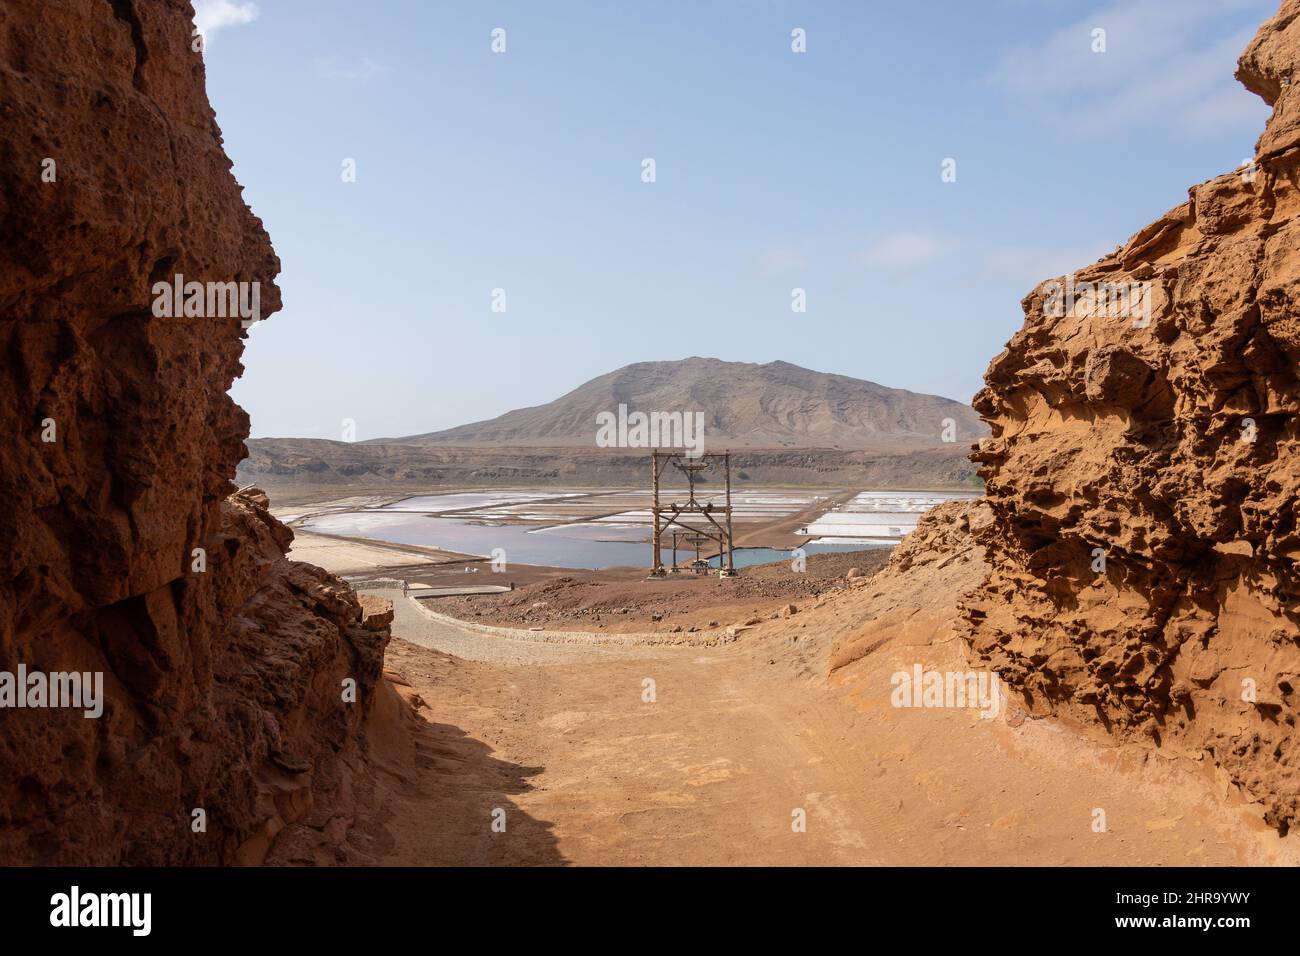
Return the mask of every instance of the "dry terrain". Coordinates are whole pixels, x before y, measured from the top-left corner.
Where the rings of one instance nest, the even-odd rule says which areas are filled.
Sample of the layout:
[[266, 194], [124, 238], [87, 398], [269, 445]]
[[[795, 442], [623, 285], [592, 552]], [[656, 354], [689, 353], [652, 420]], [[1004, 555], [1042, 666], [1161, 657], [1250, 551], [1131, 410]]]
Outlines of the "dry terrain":
[[359, 814], [340, 857], [319, 849], [280, 862], [427, 864], [797, 865], [986, 864], [1227, 864], [1296, 862], [1295, 845], [1261, 822], [1262, 812], [1192, 755], [1118, 745], [1097, 730], [1029, 717], [1009, 702], [991, 719], [972, 707], [898, 708], [890, 703], [891, 675], [917, 666], [946, 672], [972, 669], [956, 630], [956, 597], [983, 573], [982, 551], [970, 538], [961, 506], [948, 506], [879, 574], [838, 583], [791, 613], [740, 630], [734, 641], [717, 646], [627, 646], [574, 635], [569, 643], [511, 638], [434, 619], [398, 590], [386, 593], [397, 609], [385, 668], [396, 693], [378, 703], [369, 736], [381, 787], [373, 810]]
[[643, 571], [561, 572], [503, 594], [426, 598], [426, 605], [436, 611], [480, 623], [505, 626], [600, 630], [612, 633], [643, 630], [690, 631], [747, 623], [784, 613], [793, 602], [796, 607], [833, 589], [844, 587], [845, 575], [869, 574], [884, 566], [891, 554], [886, 548], [867, 551], [812, 555], [807, 558], [806, 572], [794, 573], [787, 561], [741, 569], [734, 578], [689, 574], [657, 580], [648, 578]]
[[[900, 641], [851, 678], [828, 687], [824, 677], [830, 632], [845, 625], [849, 609], [826, 606], [745, 632], [736, 643], [717, 648], [628, 648], [515, 642], [434, 623], [396, 593], [398, 609], [386, 666], [417, 716], [400, 713], [392, 700], [383, 707], [404, 731], [376, 744], [387, 789], [381, 809], [353, 831], [346, 861], [394, 864], [832, 865], [945, 864], [1226, 864], [1291, 862], [1293, 851], [1244, 807], [1228, 805], [1193, 762], [1119, 749], [1103, 738], [1014, 715], [985, 720], [974, 710], [897, 710], [888, 704], [889, 675], [917, 663], [941, 669], [966, 666], [954, 642], [918, 633], [916, 643]], [[1106, 833], [1092, 831], [1095, 807], [1106, 811]], [[492, 831], [496, 810], [504, 811], [505, 832]], [[806, 812], [806, 831], [792, 829], [799, 809]], [[654, 680], [654, 702], [643, 700], [645, 681]]]
[[[596, 448], [594, 444], [564, 447], [460, 446], [348, 442], [314, 438], [267, 438], [249, 439], [248, 457], [239, 464], [237, 479], [240, 484], [255, 484], [272, 492], [277, 502], [316, 500], [325, 495], [419, 493], [432, 488], [469, 487], [576, 487], [645, 486], [650, 469], [645, 449]], [[732, 452], [737, 489], [759, 484], [822, 487], [829, 485], [884, 488], [965, 490], [979, 487], [966, 441], [916, 449], [749, 448]]]
[[[644, 451], [510, 446], [545, 423], [526, 412], [476, 437], [424, 436], [438, 446], [247, 439], [250, 419], [228, 394], [243, 370], [245, 329], [237, 318], [159, 315], [151, 289], [160, 279], [203, 276], [259, 283], [262, 320], [280, 310], [279, 258], [235, 179], [210, 102], [189, 3], [176, 0], [7, 0], [0, 10], [0, 156], [21, 175], [0, 178], [0, 365], [7, 375], [0, 420], [0, 671], [89, 672], [104, 676], [101, 719], [65, 707], [11, 710], [0, 738], [0, 865], [460, 864], [1296, 864], [1300, 802], [1300, 573], [1300, 252], [1300, 0], [1285, 0], [1241, 56], [1237, 78], [1274, 109], [1251, 163], [1207, 181], [1073, 281], [1141, 289], [1145, 315], [1115, 315], [1088, 302], [1062, 307], [1045, 282], [1024, 299], [1025, 326], [992, 363], [974, 407], [992, 429], [975, 452], [987, 497], [936, 507], [870, 578], [824, 561], [810, 577], [779, 581], [760, 571], [721, 588], [691, 579], [637, 592], [622, 572], [567, 581], [557, 568], [522, 569], [517, 596], [459, 603], [528, 627], [509, 631], [440, 617], [398, 592], [357, 594], [339, 575], [286, 555], [293, 536], [249, 479], [383, 497], [408, 487], [641, 486], [647, 477]], [[717, 434], [737, 439], [737, 482], [826, 487], [969, 487], [972, 466], [961, 443], [929, 444], [953, 403], [764, 366], [791, 386], [749, 410], [710, 401], [711, 364], [677, 408], [706, 405]], [[463, 555], [356, 540], [303, 538], [294, 554], [363, 575], [454, 580]], [[983, 714], [971, 702], [894, 696], [896, 676], [998, 673], [1011, 692]], [[648, 402], [685, 390], [669, 369], [642, 369]], [[577, 424], [627, 384], [603, 382]], [[618, 606], [617, 627], [589, 612]], [[57, 155], [57, 181], [34, 175]]]

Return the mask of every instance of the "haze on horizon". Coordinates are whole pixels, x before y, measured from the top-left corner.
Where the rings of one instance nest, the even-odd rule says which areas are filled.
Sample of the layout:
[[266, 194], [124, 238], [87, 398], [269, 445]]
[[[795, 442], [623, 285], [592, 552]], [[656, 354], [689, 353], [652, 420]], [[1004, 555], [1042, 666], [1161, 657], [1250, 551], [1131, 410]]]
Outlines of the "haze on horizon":
[[[1250, 155], [1268, 109], [1231, 79], [1236, 56], [1274, 5], [1270, 0], [1132, 0], [1120, 3], [1023, 0], [885, 8], [787, 2], [665, 3], [648, 12], [587, 2], [563, 5], [277, 0], [194, 0], [207, 34], [208, 89], [247, 200], [266, 225], [281, 260], [285, 310], [253, 328], [234, 398], [251, 413], [253, 435], [338, 438], [342, 419], [354, 420], [357, 439], [429, 432], [548, 402], [595, 377], [635, 362], [709, 355], [730, 361], [778, 361], [968, 402], [985, 369], [1022, 321], [1018, 300], [1038, 282], [1089, 263], [1186, 196], [1179, 186], [1230, 170]], [[791, 313], [791, 289], [806, 289], [807, 313]], [[807, 53], [791, 51], [794, 28], [806, 30]], [[491, 51], [493, 29], [505, 29], [506, 52]], [[506, 312], [492, 312], [493, 289], [505, 289]], [[656, 182], [642, 182], [643, 159], [654, 158]], [[356, 160], [356, 182], [343, 182], [342, 163]], [[942, 180], [944, 160], [956, 160], [956, 182]], [[1105, 29], [1105, 52], [1094, 52], [1096, 29]]]

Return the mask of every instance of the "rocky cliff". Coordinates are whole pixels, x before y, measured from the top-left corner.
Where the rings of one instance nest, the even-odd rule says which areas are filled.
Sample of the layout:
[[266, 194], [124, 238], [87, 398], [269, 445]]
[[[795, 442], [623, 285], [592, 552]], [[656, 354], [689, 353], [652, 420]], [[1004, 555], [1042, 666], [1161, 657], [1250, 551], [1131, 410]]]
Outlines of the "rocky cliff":
[[[345, 829], [365, 719], [389, 634], [382, 611], [368, 618], [347, 586], [318, 569], [284, 560], [291, 533], [271, 517], [257, 492], [231, 496], [249, 420], [226, 393], [239, 373], [245, 328], [235, 306], [258, 294], [262, 318], [279, 308], [278, 262], [264, 229], [243, 201], [210, 106], [188, 0], [6, 0], [0, 15], [0, 324], [0, 702], [0, 863], [149, 864], [259, 862], [286, 825], [335, 837]], [[70, 707], [17, 707], [3, 698], [3, 676], [20, 672], [102, 675], [102, 715]], [[158, 283], [172, 285], [181, 282], [234, 283], [241, 298], [194, 298], [192, 308], [161, 306]]]
[[992, 569], [965, 605], [966, 634], [974, 646], [1018, 689], [1030, 709], [1099, 721], [1118, 734], [1210, 759], [1229, 783], [1264, 805], [1267, 820], [1284, 832], [1300, 815], [1300, 745], [1294, 735], [1300, 692], [1300, 499], [1300, 307], [1300, 90], [1293, 81], [1300, 58], [1300, 0], [1287, 0], [1241, 56], [1237, 78], [1274, 107], [1253, 164], [1191, 188], [1188, 198], [1114, 252], [1068, 279], [1042, 284], [1024, 300], [1025, 324], [991, 366], [974, 406], [993, 428], [974, 456], [981, 464], [994, 519], [976, 533]]

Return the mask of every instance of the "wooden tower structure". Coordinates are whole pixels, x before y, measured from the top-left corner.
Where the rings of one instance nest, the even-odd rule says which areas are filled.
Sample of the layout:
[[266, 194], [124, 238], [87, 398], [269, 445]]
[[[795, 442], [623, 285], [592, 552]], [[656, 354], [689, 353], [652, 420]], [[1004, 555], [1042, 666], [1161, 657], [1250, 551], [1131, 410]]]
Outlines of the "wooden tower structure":
[[[708, 561], [700, 552], [704, 545], [717, 546], [721, 576], [734, 576], [730, 463], [730, 452], [708, 453], [693, 456], [686, 453], [654, 450], [652, 454], [652, 482], [653, 552], [651, 574], [657, 576], [689, 570], [701, 573], [708, 571]], [[670, 467], [681, 473], [687, 481], [687, 500], [666, 502], [662, 498], [663, 475]], [[705, 473], [719, 470], [723, 478], [724, 497], [720, 505], [710, 500], [700, 502], [696, 485], [705, 481]], [[694, 546], [696, 557], [688, 568], [678, 567], [677, 552], [679, 540]], [[671, 534], [673, 559], [671, 568], [665, 568], [662, 559], [664, 537]]]

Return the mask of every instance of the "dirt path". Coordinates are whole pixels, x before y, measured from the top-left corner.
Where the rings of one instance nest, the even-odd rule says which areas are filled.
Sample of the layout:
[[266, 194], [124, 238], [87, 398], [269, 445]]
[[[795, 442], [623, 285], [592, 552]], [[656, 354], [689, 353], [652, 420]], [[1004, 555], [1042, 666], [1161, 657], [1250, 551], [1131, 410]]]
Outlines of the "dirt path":
[[[908, 710], [888, 706], [888, 674], [916, 659], [938, 668], [960, 664], [952, 646], [902, 647], [877, 655], [876, 674], [858, 674], [854, 690], [826, 684], [824, 639], [816, 615], [764, 624], [731, 645], [707, 649], [574, 646], [513, 641], [431, 622], [399, 595], [388, 668], [409, 685], [398, 688], [416, 707], [413, 766], [396, 770], [381, 816], [354, 831], [355, 858], [389, 864], [777, 864], [1215, 864], [1284, 862], [1287, 846], [1240, 807], [1229, 806], [1187, 762], [1133, 754], [1042, 721], [984, 720], [973, 709]], [[1098, 809], [1105, 813], [1106, 832], [1094, 832]]]

